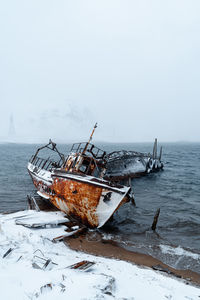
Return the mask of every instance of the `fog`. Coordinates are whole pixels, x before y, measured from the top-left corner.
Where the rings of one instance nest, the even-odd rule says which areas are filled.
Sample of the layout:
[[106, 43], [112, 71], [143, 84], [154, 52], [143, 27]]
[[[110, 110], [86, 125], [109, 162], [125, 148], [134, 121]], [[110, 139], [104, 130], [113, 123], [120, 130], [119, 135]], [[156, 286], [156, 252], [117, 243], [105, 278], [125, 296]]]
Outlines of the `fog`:
[[98, 127], [95, 133], [95, 140], [115, 142], [140, 142], [153, 141], [156, 136], [159, 141], [200, 141], [199, 130], [200, 126], [200, 104], [199, 100], [200, 92], [199, 76], [200, 72], [200, 0], [194, 0], [142, 0], [138, 1], [132, 0], [75, 0], [71, 1], [65, 0], [54, 1], [50, 0], [16, 0], [1, 1], [0, 12], [0, 101], [1, 107], [0, 130], [0, 141], [37, 142], [45, 142], [50, 138], [59, 142], [81, 141], [87, 139], [95, 123], [98, 122]]

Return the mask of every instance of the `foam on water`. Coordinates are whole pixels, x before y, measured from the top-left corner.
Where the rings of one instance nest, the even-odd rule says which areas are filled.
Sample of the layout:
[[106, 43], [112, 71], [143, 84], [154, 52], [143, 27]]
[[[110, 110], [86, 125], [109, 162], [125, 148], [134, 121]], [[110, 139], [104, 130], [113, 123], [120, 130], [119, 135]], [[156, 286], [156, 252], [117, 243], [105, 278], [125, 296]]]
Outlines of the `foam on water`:
[[199, 260], [200, 259], [200, 255], [186, 250], [181, 247], [182, 246], [174, 247], [167, 245], [161, 245], [159, 246], [161, 250], [164, 254], [168, 254], [172, 255], [181, 256], [190, 257], [196, 260]]

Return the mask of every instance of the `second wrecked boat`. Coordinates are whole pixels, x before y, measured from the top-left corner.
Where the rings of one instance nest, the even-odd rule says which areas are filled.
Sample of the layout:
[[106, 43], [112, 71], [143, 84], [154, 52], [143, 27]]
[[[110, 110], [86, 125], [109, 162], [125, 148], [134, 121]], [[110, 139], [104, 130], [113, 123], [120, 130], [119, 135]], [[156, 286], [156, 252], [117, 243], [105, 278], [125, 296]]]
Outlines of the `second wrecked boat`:
[[153, 150], [153, 154], [147, 153], [149, 154], [129, 150], [129, 151], [125, 150], [115, 151], [110, 153], [106, 155], [107, 165], [107, 171], [105, 177], [106, 179], [114, 181], [119, 181], [128, 178], [132, 178], [139, 177], [145, 175], [149, 173], [156, 172], [163, 169], [163, 162], [161, 161], [162, 153], [162, 148], [161, 146], [159, 156], [157, 153], [157, 139], [155, 139]]
[[[38, 149], [35, 154], [30, 160], [28, 164], [28, 171], [40, 196], [49, 200], [59, 209], [64, 212], [69, 216], [79, 221], [83, 224], [91, 228], [100, 227], [104, 225], [118, 208], [124, 203], [130, 200], [133, 196], [131, 188], [102, 179], [106, 172], [106, 153], [90, 143], [96, 126], [95, 126], [89, 140], [87, 143], [79, 143], [73, 144], [70, 153], [67, 158], [57, 150], [56, 144], [51, 141], [46, 145]], [[39, 151], [45, 148], [52, 150], [59, 155], [59, 161], [53, 161], [49, 159], [45, 159], [38, 157]]]

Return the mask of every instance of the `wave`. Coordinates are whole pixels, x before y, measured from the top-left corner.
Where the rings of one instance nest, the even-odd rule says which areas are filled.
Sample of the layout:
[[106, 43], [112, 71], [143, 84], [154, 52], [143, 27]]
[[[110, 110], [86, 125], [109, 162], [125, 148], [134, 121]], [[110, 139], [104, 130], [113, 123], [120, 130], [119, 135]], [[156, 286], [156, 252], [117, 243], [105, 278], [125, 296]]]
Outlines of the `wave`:
[[189, 257], [196, 260], [200, 260], [200, 254], [195, 253], [188, 250], [186, 250], [179, 246], [178, 247], [174, 247], [167, 245], [159, 245], [160, 248], [163, 254], [168, 254], [172, 255], [181, 256]]

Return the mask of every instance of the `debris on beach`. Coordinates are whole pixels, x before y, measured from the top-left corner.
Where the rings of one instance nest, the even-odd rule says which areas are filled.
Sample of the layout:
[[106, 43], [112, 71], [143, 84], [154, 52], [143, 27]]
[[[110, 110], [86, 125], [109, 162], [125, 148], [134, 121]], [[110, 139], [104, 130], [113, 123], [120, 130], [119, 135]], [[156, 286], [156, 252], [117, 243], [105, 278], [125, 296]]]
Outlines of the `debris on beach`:
[[9, 248], [3, 256], [3, 258], [7, 257], [14, 249], [13, 248]]
[[72, 269], [87, 270], [96, 263], [90, 261], [84, 260], [82, 261], [81, 261], [75, 264], [69, 266], [68, 268]]
[[73, 230], [72, 228], [67, 228], [69, 229], [65, 231], [69, 231], [67, 233], [57, 237], [54, 237], [52, 240], [54, 243], [62, 241], [66, 238], [69, 238], [78, 236], [84, 233], [87, 229], [86, 227], [80, 227], [82, 228], [77, 227], [79, 228]]
[[42, 218], [45, 217], [47, 213], [45, 212], [40, 211], [37, 216], [33, 215], [29, 215], [26, 217], [19, 218], [15, 221], [16, 225], [22, 225], [26, 227], [33, 228], [37, 228], [51, 226], [55, 226], [60, 224], [64, 224], [68, 222], [69, 221], [66, 217], [62, 212], [49, 212], [48, 215], [48, 219]]

